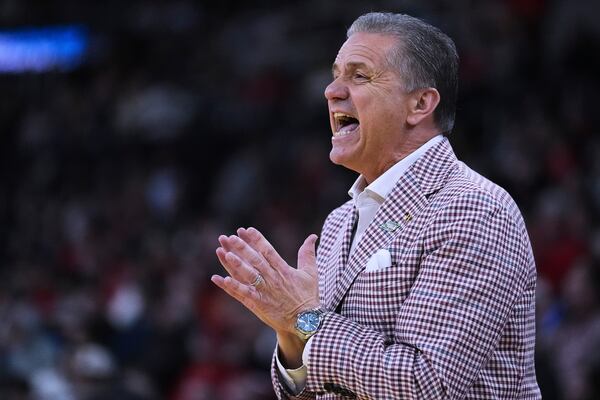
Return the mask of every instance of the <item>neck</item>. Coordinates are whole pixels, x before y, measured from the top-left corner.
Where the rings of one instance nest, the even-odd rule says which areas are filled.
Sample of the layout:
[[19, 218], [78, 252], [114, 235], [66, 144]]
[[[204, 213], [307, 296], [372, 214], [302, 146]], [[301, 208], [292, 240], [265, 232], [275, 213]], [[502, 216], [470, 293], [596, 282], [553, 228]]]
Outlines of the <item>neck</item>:
[[409, 135], [408, 139], [394, 152], [386, 159], [382, 160], [367, 171], [358, 171], [364, 178], [368, 186], [371, 183], [397, 163], [418, 149], [434, 137], [440, 134], [436, 131], [431, 130], [425, 134], [415, 135]]

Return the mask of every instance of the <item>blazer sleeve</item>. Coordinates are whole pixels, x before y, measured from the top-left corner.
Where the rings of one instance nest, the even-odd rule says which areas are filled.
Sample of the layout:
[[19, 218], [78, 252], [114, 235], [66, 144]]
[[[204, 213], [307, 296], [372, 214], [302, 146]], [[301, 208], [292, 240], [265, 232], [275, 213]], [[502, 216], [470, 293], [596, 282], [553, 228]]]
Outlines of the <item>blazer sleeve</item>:
[[[281, 375], [276, 362], [276, 356], [277, 348], [276, 348], [272, 358], [271, 371], [271, 378], [273, 387], [276, 395], [279, 400], [310, 400], [316, 398], [316, 393], [307, 390], [305, 386], [300, 393], [294, 394], [290, 392]], [[338, 208], [331, 212], [326, 218], [321, 231], [321, 239], [327, 230], [330, 224], [330, 221], [335, 218], [337, 213], [339, 213], [341, 208]], [[317, 253], [320, 253], [321, 249], [321, 241], [317, 249]], [[319, 290], [322, 291], [323, 289], [321, 280], [319, 283]]]
[[[397, 316], [394, 339], [387, 339], [382, 334], [335, 313], [326, 313], [322, 327], [313, 339], [308, 361], [308, 374], [305, 390], [298, 399], [305, 399], [304, 393], [321, 393], [330, 392], [363, 399], [420, 399], [462, 399], [500, 341], [503, 330], [517, 303], [535, 279], [535, 269], [529, 243], [521, 217], [484, 192], [462, 194], [437, 214], [424, 230], [423, 246], [424, 250], [418, 275]], [[508, 381], [521, 379], [519, 372], [499, 371], [501, 378]]]
[[312, 400], [316, 398], [316, 393], [307, 390], [305, 386], [301, 392], [296, 394], [291, 393], [287, 387], [276, 364], [275, 354], [272, 359], [271, 372], [271, 377], [273, 385], [274, 390], [276, 395], [279, 400]]

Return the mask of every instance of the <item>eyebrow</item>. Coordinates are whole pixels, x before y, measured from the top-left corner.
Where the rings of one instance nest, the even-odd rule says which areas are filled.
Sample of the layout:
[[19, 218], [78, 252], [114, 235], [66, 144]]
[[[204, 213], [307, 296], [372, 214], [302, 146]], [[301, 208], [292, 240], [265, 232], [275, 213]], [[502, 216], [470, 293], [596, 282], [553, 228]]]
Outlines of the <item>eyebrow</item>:
[[[354, 69], [361, 68], [368, 68], [367, 64], [363, 63], [365, 62], [361, 62], [355, 61], [357, 62], [349, 62], [345, 64], [347, 69], [356, 70]], [[339, 71], [339, 67], [338, 64], [334, 62], [331, 70], [333, 75], [338, 69]]]

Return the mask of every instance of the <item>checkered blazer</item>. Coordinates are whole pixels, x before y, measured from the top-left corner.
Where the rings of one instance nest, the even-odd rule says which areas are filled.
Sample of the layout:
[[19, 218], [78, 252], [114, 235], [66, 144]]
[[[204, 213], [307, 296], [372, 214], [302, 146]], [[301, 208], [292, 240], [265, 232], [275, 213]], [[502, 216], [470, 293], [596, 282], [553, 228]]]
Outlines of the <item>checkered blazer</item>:
[[[284, 387], [275, 363], [271, 366], [274, 389], [279, 399], [541, 399], [534, 368], [535, 321], [534, 316], [536, 271], [530, 243], [522, 217], [512, 198], [502, 189], [458, 161], [448, 141], [445, 139], [424, 154], [401, 178], [380, 208], [350, 257], [351, 235], [358, 214], [350, 201], [333, 211], [325, 221], [317, 254], [321, 303], [327, 310], [320, 331], [311, 339], [306, 386], [300, 394], [293, 396]], [[364, 272], [367, 261], [379, 249], [389, 249], [393, 265], [382, 270]], [[393, 231], [380, 228], [388, 220], [400, 225]]]

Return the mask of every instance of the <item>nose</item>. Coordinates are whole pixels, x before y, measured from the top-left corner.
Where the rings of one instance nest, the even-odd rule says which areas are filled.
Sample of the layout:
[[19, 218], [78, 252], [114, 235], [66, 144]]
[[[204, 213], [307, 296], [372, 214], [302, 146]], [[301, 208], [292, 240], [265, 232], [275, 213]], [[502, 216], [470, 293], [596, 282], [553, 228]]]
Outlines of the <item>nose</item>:
[[338, 100], [342, 100], [348, 98], [348, 89], [346, 85], [341, 82], [339, 78], [333, 80], [325, 89], [324, 95], [328, 101]]

